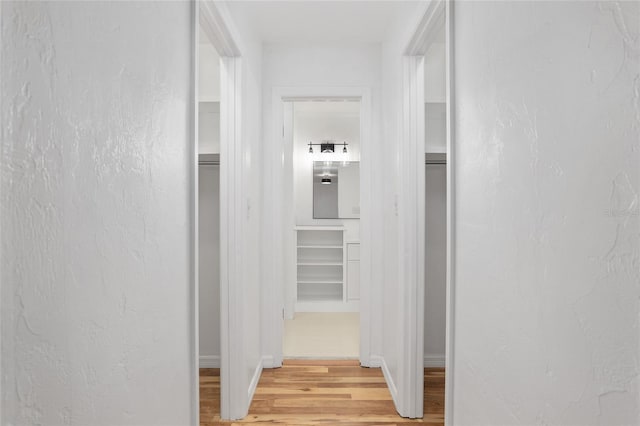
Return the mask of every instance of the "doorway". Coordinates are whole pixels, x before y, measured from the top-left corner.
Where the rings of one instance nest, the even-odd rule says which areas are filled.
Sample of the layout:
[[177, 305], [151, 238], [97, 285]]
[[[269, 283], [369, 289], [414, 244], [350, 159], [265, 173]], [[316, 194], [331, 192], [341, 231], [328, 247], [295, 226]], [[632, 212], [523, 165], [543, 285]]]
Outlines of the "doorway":
[[288, 228], [294, 230], [292, 255], [287, 258], [288, 278], [284, 294], [289, 308], [284, 320], [283, 358], [312, 359], [359, 359], [360, 323], [359, 306], [360, 284], [360, 100], [355, 98], [316, 98], [284, 101], [286, 155], [291, 157], [289, 176], [291, 193], [287, 195], [293, 207]]
[[[354, 314], [350, 320], [358, 330], [351, 332], [351, 336], [357, 335], [357, 358], [362, 366], [372, 366], [370, 312], [370, 270], [371, 248], [369, 239], [371, 222], [370, 196], [372, 177], [372, 167], [369, 160], [371, 133], [371, 89], [364, 87], [279, 87], [274, 89], [271, 109], [273, 140], [277, 142], [272, 152], [274, 161], [266, 161], [266, 173], [271, 176], [270, 195], [267, 206], [273, 212], [268, 239], [274, 242], [272, 255], [273, 273], [267, 279], [269, 315], [272, 326], [265, 329], [265, 349], [274, 355], [265, 362], [265, 366], [274, 367], [282, 366], [285, 350], [285, 321], [293, 319], [296, 312], [312, 322], [309, 314], [328, 313]], [[344, 114], [349, 111], [351, 123], [355, 128], [346, 138], [337, 134], [332, 137], [310, 126], [308, 135], [299, 134], [300, 142], [295, 155], [305, 159], [305, 188], [297, 200], [305, 203], [307, 222], [296, 222], [294, 187], [294, 106], [297, 102], [300, 115], [313, 115], [312, 109], [323, 109], [329, 114], [331, 106], [341, 105]], [[358, 176], [359, 210], [358, 203], [343, 208], [359, 211], [359, 217], [337, 219], [313, 218], [313, 165], [318, 156], [323, 162], [316, 169], [316, 179], [322, 180], [322, 173], [345, 175], [347, 169]], [[339, 173], [336, 168], [323, 171], [324, 160], [346, 166]], [[332, 152], [322, 153], [322, 140], [334, 141]], [[326, 280], [322, 275], [336, 278], [319, 289], [314, 281]], [[352, 284], [359, 278], [359, 286], [344, 286], [349, 274], [353, 275]], [[343, 222], [358, 223], [357, 231], [347, 229]], [[320, 264], [323, 258], [326, 265], [311, 264], [313, 257], [322, 254], [315, 262]], [[319, 357], [310, 353], [298, 353], [299, 357]], [[318, 309], [319, 305], [334, 305], [331, 309]], [[319, 244], [333, 247], [310, 248]], [[352, 358], [354, 346], [347, 357]], [[298, 286], [302, 300], [298, 301]], [[338, 357], [324, 353], [323, 357]], [[302, 264], [298, 269], [298, 255]], [[352, 194], [347, 199], [358, 199]], [[331, 224], [338, 229], [330, 230]]]

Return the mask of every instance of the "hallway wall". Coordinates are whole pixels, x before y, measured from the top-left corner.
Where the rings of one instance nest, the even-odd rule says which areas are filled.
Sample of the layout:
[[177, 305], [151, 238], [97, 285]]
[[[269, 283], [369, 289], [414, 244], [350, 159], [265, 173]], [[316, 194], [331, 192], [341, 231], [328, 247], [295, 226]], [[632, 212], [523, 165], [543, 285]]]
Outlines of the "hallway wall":
[[640, 4], [634, 2], [455, 2], [455, 59], [456, 207], [454, 407], [453, 425], [543, 424], [628, 425], [640, 423], [640, 401], [638, 389], [640, 265], [640, 219], [638, 195], [640, 190]]
[[413, 399], [407, 390], [411, 387], [406, 380], [417, 372], [409, 371], [410, 366], [406, 361], [411, 355], [404, 351], [415, 338], [407, 332], [404, 320], [408, 297], [405, 291], [409, 282], [404, 280], [402, 234], [406, 228], [402, 226], [407, 217], [407, 209], [403, 202], [406, 198], [406, 193], [403, 189], [401, 179], [403, 167], [400, 154], [404, 136], [403, 127], [403, 58], [408, 43], [425, 11], [425, 3], [417, 3], [415, 12], [399, 17], [390, 27], [389, 38], [382, 44], [383, 116], [382, 136], [385, 143], [385, 169], [375, 187], [381, 188], [377, 204], [383, 215], [384, 221], [379, 225], [382, 232], [382, 249], [379, 253], [380, 257], [372, 261], [378, 267], [374, 274], [381, 276], [381, 296], [384, 303], [380, 305], [381, 329], [381, 358], [386, 379], [395, 401], [397, 409], [404, 415], [416, 415], [408, 407]]
[[192, 353], [191, 266], [192, 239], [189, 235], [193, 149], [191, 141], [191, 97], [192, 5], [187, 2], [0, 2], [1, 52], [2, 173], [0, 179], [2, 366], [2, 424], [162, 425], [195, 424], [196, 354]]
[[[236, 292], [238, 302], [221, 300], [221, 311], [225, 303], [232, 308], [231, 316], [238, 327], [233, 330], [234, 336], [241, 335], [242, 339], [221, 353], [221, 359], [227, 356], [233, 365], [240, 366], [241, 372], [231, 369], [231, 373], [241, 375], [230, 378], [230, 412], [226, 414], [235, 420], [246, 415], [263, 367], [263, 359], [261, 351], [261, 297], [263, 293], [263, 278], [265, 265], [262, 258], [262, 184], [264, 180], [262, 130], [262, 46], [251, 25], [242, 14], [232, 14], [226, 2], [219, 2], [215, 5], [232, 34], [240, 52], [241, 98], [236, 100], [241, 108], [242, 128], [238, 129], [240, 137], [237, 146], [227, 146], [228, 152], [221, 151], [221, 172], [226, 166], [232, 174], [240, 170], [241, 176], [226, 202], [239, 204], [234, 221], [237, 226], [227, 231], [235, 233], [232, 250], [229, 254], [231, 267], [237, 279], [229, 283]], [[225, 199], [223, 185], [220, 196]], [[229, 162], [225, 163], [225, 155], [229, 155]], [[221, 178], [221, 185], [226, 184]]]

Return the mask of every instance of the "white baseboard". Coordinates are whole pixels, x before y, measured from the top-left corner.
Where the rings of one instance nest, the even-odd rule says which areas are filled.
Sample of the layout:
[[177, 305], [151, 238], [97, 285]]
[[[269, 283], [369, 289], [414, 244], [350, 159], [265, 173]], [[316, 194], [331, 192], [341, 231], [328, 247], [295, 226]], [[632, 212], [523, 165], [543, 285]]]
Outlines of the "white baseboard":
[[427, 368], [444, 368], [445, 366], [445, 355], [435, 354], [425, 354], [424, 357], [424, 367]]
[[383, 359], [381, 356], [377, 355], [371, 355], [369, 359], [369, 366], [367, 367], [376, 368], [381, 368], [383, 363]]
[[[252, 400], [258, 384], [263, 368], [263, 359], [261, 358], [258, 365], [255, 370], [249, 387], [248, 394], [248, 401], [251, 402]], [[248, 411], [248, 406], [247, 409]]]
[[205, 355], [201, 355], [199, 358], [199, 368], [220, 368], [221, 365], [220, 356]]
[[263, 368], [268, 368], [266, 369], [281, 367], [279, 366], [275, 366], [274, 363], [274, 357], [271, 355], [263, 355], [262, 358], [262, 362]]
[[384, 357], [377, 357], [380, 361], [383, 374], [386, 381], [397, 411], [399, 406], [398, 401], [398, 394], [397, 387], [391, 375], [385, 360]]

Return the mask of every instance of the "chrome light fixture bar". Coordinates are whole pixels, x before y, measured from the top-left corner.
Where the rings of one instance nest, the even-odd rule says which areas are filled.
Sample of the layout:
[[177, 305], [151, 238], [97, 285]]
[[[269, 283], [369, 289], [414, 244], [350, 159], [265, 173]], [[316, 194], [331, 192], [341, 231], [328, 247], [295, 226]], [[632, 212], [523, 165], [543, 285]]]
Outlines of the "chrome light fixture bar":
[[[309, 147], [308, 152], [313, 155], [313, 146], [320, 146], [320, 153], [334, 153], [336, 145], [341, 145], [339, 144], [335, 144], [334, 141], [324, 141], [320, 143], [315, 143], [309, 142], [308, 145]], [[348, 144], [346, 141], [342, 143], [343, 147], [342, 151], [345, 155], [348, 151], [347, 148]]]

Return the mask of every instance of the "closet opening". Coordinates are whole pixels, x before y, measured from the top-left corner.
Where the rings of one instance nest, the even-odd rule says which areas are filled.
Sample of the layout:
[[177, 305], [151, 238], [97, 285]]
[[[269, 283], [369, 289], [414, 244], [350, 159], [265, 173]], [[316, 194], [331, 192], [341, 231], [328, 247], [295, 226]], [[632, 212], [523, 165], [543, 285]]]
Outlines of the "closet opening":
[[360, 359], [360, 157], [361, 101], [356, 98], [315, 98], [284, 101], [285, 116], [284, 122], [285, 154], [291, 158], [290, 167], [285, 176], [287, 196], [292, 206], [285, 228], [290, 236], [290, 252], [286, 259], [285, 309], [282, 352], [285, 359]]
[[220, 222], [221, 204], [220, 189], [220, 154], [221, 128], [220, 123], [221, 101], [221, 77], [220, 56], [205, 32], [199, 24], [199, 40], [197, 48], [198, 62], [197, 109], [197, 190], [196, 194], [197, 200], [198, 318], [198, 359], [200, 391], [199, 406], [201, 421], [208, 422], [220, 417], [221, 318], [220, 303], [221, 263], [221, 245]]
[[447, 83], [447, 61], [446, 12], [441, 5], [441, 16], [430, 25], [431, 35], [423, 53], [424, 87], [424, 168], [425, 223], [424, 323], [424, 416], [444, 416], [446, 377], [449, 372], [445, 370], [447, 355], [447, 325], [449, 310], [447, 292], [449, 244], [450, 217], [449, 192], [450, 181], [448, 131], [447, 126], [449, 106]]

